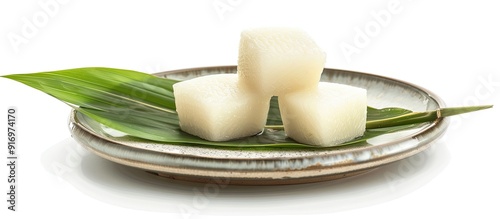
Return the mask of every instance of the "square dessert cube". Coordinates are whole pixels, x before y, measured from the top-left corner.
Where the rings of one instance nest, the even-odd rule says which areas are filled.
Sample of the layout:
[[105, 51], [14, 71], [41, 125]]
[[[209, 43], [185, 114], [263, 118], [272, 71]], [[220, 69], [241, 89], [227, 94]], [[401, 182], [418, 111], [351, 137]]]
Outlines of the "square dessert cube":
[[260, 133], [263, 129], [265, 125], [269, 108], [269, 98], [264, 98], [242, 88], [238, 83], [238, 76], [235, 74], [219, 74], [200, 77], [185, 81], [179, 82], [173, 85], [175, 98], [176, 110], [178, 114], [180, 126], [183, 131], [210, 141], [223, 141], [250, 136]]
[[278, 97], [279, 105], [286, 135], [300, 143], [322, 146], [334, 146], [353, 139], [364, 134], [366, 124], [367, 102], [367, 94], [365, 89], [334, 83], [320, 82], [316, 89], [305, 90], [291, 93]]
[[279, 96], [289, 92], [316, 87], [320, 79], [324, 66], [326, 55], [317, 45], [311, 37], [305, 32], [301, 30], [290, 28], [258, 28], [246, 30], [241, 33], [238, 62], [238, 73], [241, 83], [248, 87], [255, 92], [259, 92], [264, 96]]

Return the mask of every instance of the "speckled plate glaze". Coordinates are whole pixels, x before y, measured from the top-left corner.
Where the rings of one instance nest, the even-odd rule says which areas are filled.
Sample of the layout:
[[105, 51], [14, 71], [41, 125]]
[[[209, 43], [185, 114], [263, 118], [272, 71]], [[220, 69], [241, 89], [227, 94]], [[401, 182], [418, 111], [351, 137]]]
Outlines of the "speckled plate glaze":
[[[176, 179], [209, 183], [216, 183], [250, 185], [274, 185], [307, 183], [337, 179], [356, 175], [367, 172], [383, 165], [403, 159], [421, 152], [429, 147], [429, 143], [435, 140], [444, 133], [449, 123], [448, 118], [441, 118], [413, 129], [380, 136], [370, 139], [365, 143], [352, 146], [321, 149], [278, 149], [266, 150], [258, 149], [218, 148], [172, 145], [133, 138], [108, 128], [82, 114], [71, 111], [69, 125], [73, 138], [81, 145], [101, 157], [125, 165], [140, 168], [160, 176]], [[336, 69], [324, 69], [321, 80], [351, 85], [366, 88], [368, 92], [368, 105], [379, 108], [386, 107], [401, 107], [415, 111], [433, 110], [444, 106], [443, 101], [431, 92], [417, 86], [398, 80], [370, 74]], [[179, 80], [183, 80], [209, 74], [236, 73], [236, 66], [218, 66], [201, 68], [187, 69], [158, 73], [157, 76]]]

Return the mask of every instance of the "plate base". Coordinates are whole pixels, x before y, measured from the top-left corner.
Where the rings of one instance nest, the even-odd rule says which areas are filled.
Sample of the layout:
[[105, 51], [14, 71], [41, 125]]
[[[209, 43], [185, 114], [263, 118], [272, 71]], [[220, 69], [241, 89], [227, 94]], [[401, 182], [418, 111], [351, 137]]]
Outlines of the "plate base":
[[316, 177], [298, 178], [269, 179], [252, 179], [230, 178], [224, 178], [204, 177], [184, 175], [175, 174], [160, 172], [156, 172], [146, 171], [146, 172], [162, 177], [175, 180], [185, 181], [208, 184], [227, 185], [255, 186], [291, 185], [312, 183], [328, 181], [346, 178], [356, 176], [370, 172], [378, 168], [370, 168], [372, 169], [359, 170], [340, 174], [336, 174]]

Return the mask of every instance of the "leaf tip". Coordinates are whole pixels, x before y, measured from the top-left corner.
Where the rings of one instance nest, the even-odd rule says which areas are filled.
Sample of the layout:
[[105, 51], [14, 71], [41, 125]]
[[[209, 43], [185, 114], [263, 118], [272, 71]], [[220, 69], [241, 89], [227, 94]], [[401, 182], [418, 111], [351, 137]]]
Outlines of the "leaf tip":
[[481, 106], [477, 106], [477, 110], [481, 110], [493, 108], [494, 105], [479, 105]]
[[15, 78], [17, 78], [16, 75], [17, 74], [12, 74], [8, 75], [1, 75], [0, 77], [9, 79], [17, 81], [19, 81]]

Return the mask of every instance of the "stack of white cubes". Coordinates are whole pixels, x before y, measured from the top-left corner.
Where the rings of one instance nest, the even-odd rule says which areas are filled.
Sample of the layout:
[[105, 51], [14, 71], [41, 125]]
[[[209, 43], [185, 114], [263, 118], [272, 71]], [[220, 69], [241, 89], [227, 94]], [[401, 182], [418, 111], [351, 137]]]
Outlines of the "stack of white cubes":
[[325, 54], [307, 34], [300, 30], [289, 28], [259, 28], [243, 31], [241, 35], [238, 64], [238, 73], [206, 76], [185, 81], [174, 84], [174, 94], [181, 130], [211, 141], [223, 141], [245, 137], [260, 133], [264, 128], [267, 118], [270, 100], [272, 96], [278, 96], [281, 115], [287, 136], [301, 143], [322, 146], [333, 146], [352, 139], [363, 134], [365, 130], [367, 101], [365, 89], [333, 83], [319, 82], [326, 58]]

